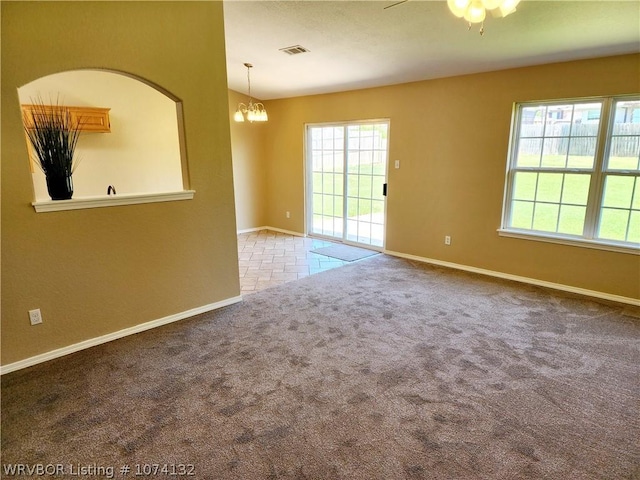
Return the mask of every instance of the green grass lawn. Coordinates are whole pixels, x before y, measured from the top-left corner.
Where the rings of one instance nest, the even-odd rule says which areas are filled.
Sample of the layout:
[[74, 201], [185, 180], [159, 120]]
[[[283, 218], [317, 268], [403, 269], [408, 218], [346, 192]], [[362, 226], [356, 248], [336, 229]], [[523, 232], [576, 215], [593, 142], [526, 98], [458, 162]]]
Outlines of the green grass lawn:
[[[384, 212], [384, 198], [382, 194], [385, 175], [385, 162], [367, 163], [363, 162], [359, 164], [353, 163], [348, 166], [347, 187], [347, 217], [352, 217]], [[332, 172], [332, 165], [327, 165], [324, 172], [320, 171], [313, 171], [313, 214], [320, 215], [341, 217], [343, 213], [344, 175], [340, 170]]]
[[[589, 173], [556, 173], [516, 172], [513, 196], [514, 200], [511, 216], [511, 227], [576, 235], [582, 235], [589, 189], [590, 177]], [[605, 184], [603, 206], [598, 234], [599, 238], [635, 242], [640, 242], [640, 183], [636, 177], [608, 175]], [[611, 164], [622, 170], [632, 170], [637, 168], [637, 159], [626, 157], [611, 158]], [[575, 168], [591, 168], [593, 161], [588, 157], [570, 157], [568, 164]], [[546, 157], [542, 165], [551, 168], [564, 166], [564, 157]], [[539, 160], [526, 157], [518, 159], [518, 166], [538, 166]]]

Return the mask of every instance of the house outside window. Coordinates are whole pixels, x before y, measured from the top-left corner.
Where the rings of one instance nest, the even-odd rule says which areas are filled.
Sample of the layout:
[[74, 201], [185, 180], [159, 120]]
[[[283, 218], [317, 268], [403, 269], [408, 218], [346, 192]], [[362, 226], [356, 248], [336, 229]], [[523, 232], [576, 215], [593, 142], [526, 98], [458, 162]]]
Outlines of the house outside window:
[[514, 109], [501, 234], [509, 236], [517, 236], [638, 253], [640, 244], [640, 96], [621, 96], [516, 104]]

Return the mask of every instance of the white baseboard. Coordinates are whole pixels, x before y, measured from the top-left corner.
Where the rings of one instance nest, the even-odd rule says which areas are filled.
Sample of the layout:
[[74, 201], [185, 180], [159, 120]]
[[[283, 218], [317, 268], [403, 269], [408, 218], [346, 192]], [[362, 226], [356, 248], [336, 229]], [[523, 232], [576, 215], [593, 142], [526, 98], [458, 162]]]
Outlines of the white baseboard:
[[295, 236], [304, 237], [307, 236], [303, 233], [293, 231], [282, 229], [276, 227], [267, 226], [265, 229], [281, 233], [292, 235]]
[[303, 233], [282, 229], [276, 227], [266, 226], [261, 226], [263, 227], [258, 227], [240, 230], [237, 231], [238, 234], [249, 233], [262, 230], [268, 230], [277, 232], [287, 234], [294, 236], [304, 237], [307, 236]]
[[87, 340], [22, 360], [6, 365], [0, 366], [0, 375], [8, 373], [25, 368], [95, 346], [144, 331], [191, 317], [196, 315], [214, 310], [242, 301], [242, 296], [237, 296], [211, 304], [206, 305], [148, 322]]
[[269, 228], [270, 227], [263, 226], [261, 227], [256, 227], [245, 229], [237, 230], [237, 234], [251, 233], [252, 232], [263, 230], [268, 230]]
[[398, 257], [436, 265], [480, 274], [534, 285], [572, 293], [635, 306], [640, 306], [640, 299], [612, 294], [561, 284], [541, 280], [532, 278], [509, 274], [470, 266], [402, 253], [393, 251], [385, 250], [384, 253], [390, 255]]

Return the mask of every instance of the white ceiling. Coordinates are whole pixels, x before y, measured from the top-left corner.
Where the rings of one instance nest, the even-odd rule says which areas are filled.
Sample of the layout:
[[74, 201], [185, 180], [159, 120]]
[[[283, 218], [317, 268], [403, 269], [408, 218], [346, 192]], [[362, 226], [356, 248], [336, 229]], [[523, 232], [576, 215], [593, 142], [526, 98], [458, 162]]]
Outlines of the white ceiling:
[[[322, 1], [304, 0], [270, 1], [224, 0], [228, 84], [231, 89], [247, 94], [247, 73], [244, 62], [252, 63], [251, 76], [252, 96], [264, 100], [349, 90], [523, 66], [636, 52], [640, 52], [640, 0], [608, 1], [521, 0], [516, 12], [504, 18], [486, 17], [484, 35], [480, 37], [477, 25], [468, 30], [466, 21], [452, 16], [444, 0], [414, 0], [386, 9], [397, 0]], [[278, 50], [293, 45], [305, 46], [311, 52], [290, 56]]]

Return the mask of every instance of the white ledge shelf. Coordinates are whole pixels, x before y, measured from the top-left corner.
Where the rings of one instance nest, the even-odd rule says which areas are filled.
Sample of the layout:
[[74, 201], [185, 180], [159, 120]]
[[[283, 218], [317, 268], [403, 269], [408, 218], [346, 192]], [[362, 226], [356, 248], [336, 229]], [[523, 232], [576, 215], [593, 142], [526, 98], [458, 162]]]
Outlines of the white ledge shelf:
[[150, 203], [189, 200], [193, 199], [195, 192], [194, 190], [184, 190], [184, 191], [141, 194], [121, 194], [109, 196], [72, 198], [68, 200], [48, 201], [38, 201], [31, 203], [37, 213], [60, 211], [106, 207]]

